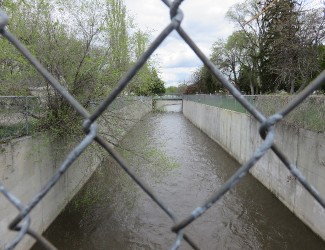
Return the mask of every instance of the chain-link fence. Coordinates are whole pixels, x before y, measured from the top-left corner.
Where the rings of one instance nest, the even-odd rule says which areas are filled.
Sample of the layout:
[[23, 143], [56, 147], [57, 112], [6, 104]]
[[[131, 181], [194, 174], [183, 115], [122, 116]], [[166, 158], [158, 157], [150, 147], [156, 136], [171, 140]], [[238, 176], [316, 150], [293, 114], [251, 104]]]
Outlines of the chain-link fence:
[[[284, 118], [284, 121], [292, 126], [299, 128], [303, 128], [317, 132], [325, 131], [325, 95], [312, 95], [307, 98], [294, 110]], [[288, 95], [245, 95], [244, 97], [258, 109], [267, 116], [270, 116], [293, 100], [296, 96]], [[237, 99], [230, 95], [184, 95], [183, 99], [221, 108], [249, 114], [248, 110], [245, 109]]]
[[33, 134], [37, 129], [37, 127], [41, 118], [42, 114], [44, 114], [44, 106], [42, 102], [41, 98], [32, 96], [0, 96], [0, 141], [5, 141], [10, 139]]
[[[39, 131], [43, 121], [46, 119], [49, 110], [47, 107], [47, 97], [28, 96], [0, 96], [0, 142], [4, 142], [12, 139], [34, 134], [34, 133]], [[114, 117], [116, 121], [118, 118], [122, 119], [118, 111], [131, 105], [135, 105], [137, 103], [151, 103], [151, 97], [135, 96], [124, 96], [116, 98], [107, 111], [109, 117]], [[86, 103], [87, 110], [94, 111], [99, 104], [104, 100], [99, 99], [97, 100], [83, 100], [82, 103]]]
[[[141, 96], [123, 96], [121, 97], [117, 97], [108, 108], [108, 109], [112, 111], [121, 109], [122, 108], [132, 105], [137, 102], [143, 102], [141, 103], [147, 102], [151, 102], [151, 97]], [[104, 100], [95, 100], [91, 102], [96, 106], [97, 106]]]
[[[6, 29], [8, 18], [3, 12], [0, 12], [0, 33], [22, 53], [37, 70], [70, 104], [84, 119], [83, 127], [85, 134], [84, 138], [70, 153], [55, 174], [46, 184], [26, 205], [0, 182], [0, 192], [16, 207], [19, 212], [17, 216], [9, 225], [9, 229], [17, 231], [15, 239], [8, 239], [8, 243], [5, 249], [13, 249], [27, 234], [39, 241], [46, 249], [56, 249], [53, 245], [30, 227], [31, 218], [30, 213], [58, 181], [68, 168], [85, 149], [94, 141], [106, 150], [119, 164], [126, 172], [152, 199], [171, 219], [171, 230], [176, 233], [175, 241], [171, 245], [171, 249], [177, 249], [185, 241], [194, 249], [199, 249], [199, 247], [185, 231], [187, 226], [201, 216], [235, 185], [240, 179], [244, 177], [259, 159], [265, 155], [268, 150], [272, 150], [289, 170], [292, 174], [323, 208], [325, 208], [325, 201], [310, 183], [309, 184], [294, 164], [286, 157], [285, 153], [281, 151], [274, 141], [275, 135], [274, 125], [286, 116], [323, 83], [325, 82], [325, 70], [314, 80], [297, 96], [277, 112], [268, 117], [262, 113], [229, 82], [215, 66], [202, 52], [192, 40], [181, 26], [183, 18], [183, 12], [178, 8], [184, 0], [176, 0], [172, 2], [165, 0], [161, 0], [170, 10], [171, 22], [166, 27], [156, 38], [135, 64], [124, 76], [118, 83], [117, 87], [110, 94], [91, 114], [72, 96], [65, 89], [30, 53], [20, 42], [17, 38]], [[175, 29], [181, 37], [195, 53], [210, 71], [234, 97], [256, 120], [260, 122], [260, 130], [255, 132], [260, 134], [264, 141], [256, 150], [249, 160], [240, 167], [233, 176], [228, 179], [220, 189], [215, 191], [208, 200], [196, 208], [185, 218], [178, 218], [171, 208], [167, 207], [165, 202], [150, 189], [144, 181], [139, 178], [110, 144], [97, 133], [97, 128], [96, 121], [112, 103], [128, 84], [152, 54], [158, 47]]]

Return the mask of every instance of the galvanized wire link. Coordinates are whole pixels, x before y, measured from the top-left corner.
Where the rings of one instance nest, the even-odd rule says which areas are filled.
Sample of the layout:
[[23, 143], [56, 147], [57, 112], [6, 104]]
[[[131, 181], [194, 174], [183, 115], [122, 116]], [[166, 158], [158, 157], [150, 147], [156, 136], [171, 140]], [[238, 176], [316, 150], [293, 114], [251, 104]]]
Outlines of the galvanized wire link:
[[[28, 216], [26, 216], [23, 221], [22, 226], [21, 226], [18, 228], [14, 228], [14, 230], [18, 230], [19, 232], [13, 240], [6, 245], [6, 250], [12, 249], [20, 242], [27, 232], [30, 224], [30, 217]], [[3, 186], [1, 182], [0, 183], [0, 192], [17, 208], [21, 213], [24, 209], [24, 207], [20, 200], [13, 195]]]
[[8, 22], [8, 18], [6, 14], [1, 10], [0, 11], [0, 30], [4, 29], [5, 25], [6, 26]]
[[[106, 141], [99, 136], [98, 137], [97, 135], [96, 140], [113, 158], [121, 167], [135, 182], [154, 202], [171, 218], [174, 223], [176, 223], [177, 219], [175, 215], [164, 203], [150, 188], [150, 187], [146, 185], [144, 181], [137, 177], [133, 170], [127, 165], [123, 159], [118, 153], [118, 152], [111, 147]], [[199, 248], [191, 238], [185, 234], [184, 233], [184, 238], [190, 246], [194, 249], [199, 249]]]
[[97, 132], [97, 128], [96, 124], [92, 124], [89, 133], [69, 154], [58, 170], [42, 189], [39, 192], [23, 210], [11, 223], [9, 226], [10, 229], [12, 229], [31, 211], [59, 180], [60, 178], [71, 165], [92, 142], [96, 136]]
[[107, 98], [97, 109], [90, 117], [88, 123], [84, 124], [85, 127], [89, 126], [89, 124], [97, 119], [123, 90], [128, 84], [131, 80], [146, 62], [152, 54], [164, 40], [174, 29], [178, 26], [182, 19], [182, 14], [178, 14], [174, 17], [173, 17], [171, 22], [159, 35], [153, 42], [140, 58], [139, 58], [135, 64], [126, 74], [119, 82], [118, 85]]
[[240, 179], [244, 177], [255, 164], [268, 150], [272, 146], [274, 139], [275, 134], [274, 132], [274, 128], [270, 127], [267, 135], [263, 143], [255, 152], [251, 159], [239, 168], [234, 175], [230, 177], [220, 189], [216, 192], [202, 205], [193, 210], [191, 214], [172, 228], [173, 232], [177, 232], [182, 229], [183, 229], [192, 222], [202, 215], [215, 203], [225, 194], [236, 184], [240, 181]]
[[86, 118], [88, 115], [88, 113], [76, 99], [68, 93], [68, 91], [49, 73], [32, 54], [20, 43], [18, 39], [5, 29], [1, 29], [0, 32], [4, 37], [8, 39], [19, 51], [32, 65], [52, 86], [52, 87], [60, 93], [74, 108], [79, 114]]
[[[198, 47], [181, 27], [181, 23], [183, 19], [183, 13], [179, 8], [183, 0], [176, 0], [172, 2], [168, 0], [161, 0], [169, 9], [171, 21], [152, 43], [149, 47], [119, 82], [117, 86], [105, 100], [99, 105], [91, 115], [73, 96], [71, 96], [68, 92], [39, 62], [21, 43], [18, 39], [5, 29], [8, 22], [7, 15], [0, 10], [0, 32], [4, 38], [14, 45], [17, 49], [53, 87], [57, 91], [61, 94], [64, 98], [84, 119], [83, 127], [86, 135], [82, 140], [71, 152], [66, 158], [59, 169], [38, 193], [25, 206], [20, 202], [19, 197], [15, 197], [0, 181], [0, 191], [8, 201], [16, 207], [19, 212], [17, 216], [9, 225], [9, 229], [17, 231], [17, 235], [14, 239], [8, 240], [7, 249], [13, 249], [24, 237], [27, 234], [33, 237], [43, 245], [45, 249], [56, 249], [53, 245], [36, 232], [30, 228], [30, 213], [51, 189], [74, 161], [75, 161], [94, 140], [109, 153], [136, 184], [169, 216], [174, 224], [171, 229], [176, 235], [175, 243], [171, 243], [171, 249], [177, 249], [181, 246], [183, 239], [194, 249], [200, 249], [194, 242], [185, 232], [187, 226], [201, 216], [214, 204], [245, 176], [254, 165], [261, 158], [271, 149], [308, 192], [316, 199], [323, 208], [325, 208], [325, 201], [290, 160], [285, 155], [274, 142], [275, 132], [274, 125], [293, 110], [305, 99], [325, 81], [325, 70], [313, 81], [291, 102], [279, 111], [268, 118], [262, 113], [229, 82], [216, 67], [201, 51]], [[144, 181], [140, 179], [108, 142], [97, 134], [97, 130], [95, 122], [113, 103], [119, 95], [159, 46], [170, 34], [175, 29], [184, 41], [195, 53], [209, 70], [247, 111], [260, 122], [260, 134], [264, 141], [255, 151], [249, 160], [244, 164], [226, 181], [222, 187], [218, 190], [205, 202], [200, 206], [195, 209], [184, 220], [179, 220], [175, 214], [150, 188]], [[30, 108], [26, 98], [26, 100], [23, 113], [28, 127], [28, 117]]]

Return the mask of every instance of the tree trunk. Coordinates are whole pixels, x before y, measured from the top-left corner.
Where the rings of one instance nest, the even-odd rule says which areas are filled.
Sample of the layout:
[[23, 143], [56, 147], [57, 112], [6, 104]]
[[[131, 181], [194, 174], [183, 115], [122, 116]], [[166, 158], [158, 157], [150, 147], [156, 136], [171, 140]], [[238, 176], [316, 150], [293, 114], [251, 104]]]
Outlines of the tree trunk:
[[251, 95], [254, 95], [254, 88], [251, 78], [250, 80], [250, 89]]
[[294, 92], [294, 80], [291, 80], [291, 83], [290, 94], [293, 94]]

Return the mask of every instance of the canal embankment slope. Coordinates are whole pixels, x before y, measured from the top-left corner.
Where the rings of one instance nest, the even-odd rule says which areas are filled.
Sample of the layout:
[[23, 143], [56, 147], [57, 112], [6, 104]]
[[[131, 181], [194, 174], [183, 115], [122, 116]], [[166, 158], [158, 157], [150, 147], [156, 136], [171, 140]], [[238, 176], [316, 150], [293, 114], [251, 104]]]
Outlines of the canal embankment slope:
[[[183, 112], [184, 116], [220, 145], [237, 160], [242, 164], [248, 161], [262, 142], [259, 132], [259, 123], [249, 115], [196, 102], [185, 100], [183, 102]], [[262, 157], [251, 170], [251, 174], [265, 186], [297, 216], [316, 233], [325, 240], [325, 211], [318, 203], [301, 185], [290, 173], [284, 165], [270, 149], [267, 154]], [[280, 149], [288, 158], [292, 163], [296, 165], [306, 178], [319, 192], [322, 197], [325, 197], [325, 132], [314, 132], [282, 123], [276, 125], [276, 142]]]
[[[24, 204], [27, 204], [41, 189], [49, 180], [59, 168], [67, 155], [80, 141], [68, 136], [64, 137], [54, 138], [46, 133], [40, 133], [32, 136], [27, 136], [11, 140], [0, 145], [0, 177], [3, 185]], [[69, 168], [59, 181], [49, 192], [39, 204], [34, 208], [30, 214], [31, 220], [31, 228], [41, 234], [52, 222], [87, 181], [96, 169], [102, 160], [102, 156], [106, 154], [98, 150], [95, 144], [91, 144], [86, 150]], [[98, 121], [99, 132], [110, 141], [114, 144], [121, 140], [130, 129], [144, 116], [152, 110], [152, 102], [150, 98], [139, 98], [127, 100], [108, 111]], [[9, 231], [7, 227], [13, 219], [17, 216], [18, 212], [12, 204], [1, 195], [0, 200], [0, 249], [4, 249], [6, 243], [10, 242], [18, 233]], [[26, 236], [18, 245], [16, 249], [23, 250], [28, 249], [34, 244], [34, 240], [30, 237]]]

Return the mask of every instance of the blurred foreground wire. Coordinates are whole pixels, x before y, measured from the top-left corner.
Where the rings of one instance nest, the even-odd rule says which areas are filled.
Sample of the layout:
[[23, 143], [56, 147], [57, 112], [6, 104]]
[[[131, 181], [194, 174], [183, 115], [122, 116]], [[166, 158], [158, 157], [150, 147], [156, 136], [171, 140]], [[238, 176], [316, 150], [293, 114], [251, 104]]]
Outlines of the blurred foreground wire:
[[[215, 66], [201, 51], [182, 28], [181, 23], [183, 18], [183, 14], [179, 7], [181, 4], [182, 0], [176, 0], [172, 3], [167, 0], [161, 0], [170, 10], [171, 21], [152, 43], [149, 47], [129, 71], [124, 76], [119, 82], [117, 86], [111, 93], [91, 114], [72, 96], [67, 91], [31, 54], [16, 37], [5, 29], [9, 18], [0, 10], [0, 32], [3, 37], [9, 41], [52, 86], [55, 90], [59, 92], [65, 99], [84, 119], [83, 128], [85, 135], [84, 139], [72, 150], [55, 174], [48, 181], [44, 186], [27, 204], [23, 204], [18, 197], [15, 197], [0, 181], [0, 191], [8, 201], [12, 203], [18, 210], [18, 214], [14, 220], [10, 223], [9, 229], [17, 232], [15, 239], [8, 239], [6, 249], [12, 249], [27, 235], [31, 236], [41, 243], [45, 249], [55, 249], [55, 247], [30, 227], [30, 213], [39, 203], [48, 192], [57, 182], [64, 173], [85, 149], [94, 141], [106, 150], [119, 164], [125, 171], [152, 199], [171, 219], [171, 228], [175, 234], [175, 242], [171, 243], [171, 249], [177, 249], [185, 241], [194, 249], [200, 249], [185, 231], [187, 226], [202, 215], [237, 183], [243, 178], [260, 158], [263, 157], [268, 150], [272, 150], [289, 170], [292, 174], [319, 203], [325, 209], [325, 201], [311, 185], [306, 180], [294, 164], [289, 161], [284, 153], [280, 151], [278, 147], [274, 142], [275, 132], [274, 125], [285, 117], [301, 103], [323, 83], [325, 82], [325, 70], [298, 95], [278, 111], [267, 117], [258, 110], [251, 101], [244, 97], [222, 74]], [[218, 190], [205, 202], [192, 211], [186, 218], [178, 218], [175, 214], [150, 188], [144, 181], [140, 179], [124, 160], [106, 140], [97, 134], [97, 130], [96, 121], [110, 106], [146, 62], [152, 54], [158, 47], [175, 29], [183, 39], [210, 71], [223, 85], [243, 108], [260, 122], [260, 128], [259, 132], [264, 141], [255, 151], [254, 155], [244, 164], [240, 168], [233, 176], [226, 181], [222, 187]], [[28, 113], [28, 105], [26, 105], [25, 114]], [[23, 113], [20, 119], [24, 119], [24, 113]]]

